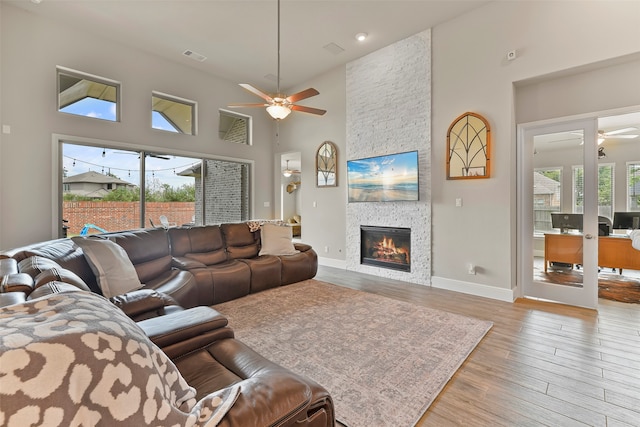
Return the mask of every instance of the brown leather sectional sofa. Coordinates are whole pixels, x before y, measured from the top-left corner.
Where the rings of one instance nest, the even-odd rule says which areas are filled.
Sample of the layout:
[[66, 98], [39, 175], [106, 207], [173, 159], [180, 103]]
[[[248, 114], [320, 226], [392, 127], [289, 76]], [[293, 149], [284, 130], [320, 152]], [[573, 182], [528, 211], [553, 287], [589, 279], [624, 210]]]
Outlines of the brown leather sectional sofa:
[[[196, 389], [198, 398], [236, 384], [241, 384], [241, 395], [221, 422], [220, 426], [333, 426], [335, 422], [333, 403], [327, 391], [312, 380], [296, 374], [271, 362], [236, 339], [224, 316], [208, 306], [270, 288], [311, 278], [317, 272], [317, 255], [309, 245], [294, 244], [299, 253], [292, 255], [260, 255], [260, 230], [251, 232], [246, 223], [186, 228], [147, 229], [105, 234], [125, 250], [143, 284], [143, 289], [112, 297], [110, 306], [115, 310], [121, 309], [143, 329], [149, 338], [163, 350], [175, 364], [189, 385]], [[0, 307], [63, 292], [91, 291], [100, 293], [96, 279], [81, 250], [69, 239], [58, 239], [9, 250], [0, 254]]]

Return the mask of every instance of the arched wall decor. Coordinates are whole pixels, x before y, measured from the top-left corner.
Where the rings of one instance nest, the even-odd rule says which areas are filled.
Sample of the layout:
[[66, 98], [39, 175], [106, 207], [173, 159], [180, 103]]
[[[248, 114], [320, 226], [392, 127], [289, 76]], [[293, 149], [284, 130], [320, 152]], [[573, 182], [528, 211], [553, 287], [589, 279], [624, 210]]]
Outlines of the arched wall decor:
[[447, 133], [447, 179], [477, 179], [490, 177], [490, 156], [491, 136], [489, 122], [477, 113], [466, 112], [454, 120], [450, 126]]
[[316, 183], [317, 187], [337, 187], [337, 148], [333, 142], [325, 141], [319, 147], [316, 154]]

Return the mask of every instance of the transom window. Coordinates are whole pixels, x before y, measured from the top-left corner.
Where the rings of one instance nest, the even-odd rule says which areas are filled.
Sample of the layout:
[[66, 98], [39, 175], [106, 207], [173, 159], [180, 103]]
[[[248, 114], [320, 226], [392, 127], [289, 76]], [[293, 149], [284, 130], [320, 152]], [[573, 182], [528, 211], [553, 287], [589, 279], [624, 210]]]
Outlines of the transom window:
[[58, 100], [58, 111], [65, 113], [111, 121], [120, 121], [120, 83], [115, 81], [64, 68], [59, 66], [57, 70]]
[[251, 145], [251, 116], [248, 116], [233, 112], [221, 109], [219, 112], [219, 138], [222, 140], [242, 144]]
[[196, 102], [156, 92], [152, 92], [152, 128], [171, 132], [192, 135], [196, 135]]

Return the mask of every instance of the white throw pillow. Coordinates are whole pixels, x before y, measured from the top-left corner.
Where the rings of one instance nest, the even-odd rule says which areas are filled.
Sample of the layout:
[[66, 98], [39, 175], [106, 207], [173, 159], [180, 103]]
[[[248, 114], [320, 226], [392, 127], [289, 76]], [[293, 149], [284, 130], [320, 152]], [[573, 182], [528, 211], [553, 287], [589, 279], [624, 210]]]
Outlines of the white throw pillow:
[[259, 255], [292, 255], [300, 252], [295, 249], [292, 240], [292, 228], [288, 226], [280, 226], [272, 224], [264, 224], [261, 228], [261, 242], [262, 246]]
[[135, 269], [126, 252], [123, 248], [116, 243], [108, 239], [94, 238], [74, 237], [72, 239], [76, 245], [82, 248], [84, 255], [96, 277], [98, 285], [101, 289], [104, 296], [108, 298], [141, 288], [142, 286]]

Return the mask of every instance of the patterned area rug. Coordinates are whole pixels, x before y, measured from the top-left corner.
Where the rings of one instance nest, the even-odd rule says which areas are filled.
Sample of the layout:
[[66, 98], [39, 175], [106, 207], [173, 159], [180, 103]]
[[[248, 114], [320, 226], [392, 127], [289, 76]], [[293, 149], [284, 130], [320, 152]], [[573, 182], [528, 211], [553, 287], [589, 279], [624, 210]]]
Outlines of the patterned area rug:
[[338, 421], [350, 427], [392, 426], [397, 427], [415, 425], [445, 385], [492, 326], [492, 323], [399, 301], [314, 280], [302, 282], [273, 289], [214, 306], [227, 317], [238, 338], [266, 357], [323, 385], [333, 396]]

